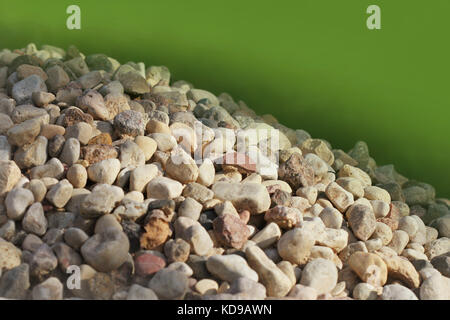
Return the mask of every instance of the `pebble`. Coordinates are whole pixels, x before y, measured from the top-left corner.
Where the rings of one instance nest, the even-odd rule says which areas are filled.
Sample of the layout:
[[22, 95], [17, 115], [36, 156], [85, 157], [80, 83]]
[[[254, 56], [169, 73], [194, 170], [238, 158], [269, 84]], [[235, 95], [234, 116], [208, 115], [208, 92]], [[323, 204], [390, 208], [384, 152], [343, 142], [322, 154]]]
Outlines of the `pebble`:
[[64, 208], [64, 207], [70, 199], [72, 195], [73, 187], [71, 183], [66, 179], [63, 179], [54, 185], [50, 188], [46, 195], [46, 199], [57, 208]]
[[33, 92], [47, 91], [47, 87], [43, 79], [37, 75], [34, 74], [14, 84], [12, 88], [12, 97], [17, 101], [15, 102], [19, 105], [27, 103], [31, 103], [31, 98]]
[[114, 118], [114, 127], [116, 131], [120, 137], [130, 137], [143, 136], [145, 132], [145, 122], [141, 112], [136, 111], [132, 110], [127, 110], [117, 114]]
[[167, 265], [164, 259], [156, 255], [149, 253], [142, 253], [135, 257], [134, 262], [136, 274], [140, 276], [147, 276], [155, 273], [162, 269]]
[[168, 133], [153, 133], [148, 136], [151, 138], [156, 142], [158, 151], [159, 150], [165, 152], [171, 151], [172, 149], [176, 147], [177, 143], [176, 139], [170, 134]]
[[272, 260], [270, 260], [264, 252], [257, 246], [251, 246], [246, 249], [245, 253], [248, 263], [251, 268], [256, 271], [259, 277], [259, 281], [265, 286], [267, 291], [267, 295], [273, 297], [283, 297], [287, 295], [291, 289], [292, 286], [291, 281], [275, 264]]
[[336, 286], [338, 278], [338, 274], [337, 269], [334, 263], [329, 260], [318, 258], [307, 263], [305, 267], [302, 269], [302, 273], [300, 281], [300, 284], [306, 286], [311, 287], [315, 289], [319, 295], [331, 292], [332, 289]]
[[77, 162], [80, 156], [80, 142], [75, 138], [70, 138], [65, 141], [64, 146], [59, 157], [60, 161], [70, 166]]
[[370, 207], [359, 204], [351, 206], [347, 212], [348, 218], [348, 222], [355, 236], [359, 239], [365, 241], [369, 239], [375, 231], [377, 222], [374, 214]]
[[179, 197], [181, 194], [183, 187], [181, 183], [175, 180], [165, 177], [156, 177], [150, 181], [147, 185], [147, 196], [151, 198], [158, 199], [171, 199]]
[[324, 222], [324, 224], [327, 228], [340, 229], [342, 225], [343, 221], [342, 215], [339, 211], [332, 207], [328, 207], [323, 209], [319, 215], [320, 219]]
[[130, 288], [127, 294], [126, 300], [158, 300], [158, 298], [154, 291], [148, 288], [146, 288], [137, 284], [133, 284]]
[[1, 241], [0, 239], [0, 269], [5, 270], [9, 270], [19, 266], [21, 262], [21, 258], [22, 254], [21, 250], [16, 247], [11, 243], [7, 241]]
[[29, 207], [22, 220], [22, 226], [25, 231], [35, 234], [39, 236], [43, 236], [46, 233], [48, 224], [46, 217], [45, 217], [42, 205], [38, 201]]
[[306, 187], [314, 185], [314, 169], [307, 164], [301, 154], [297, 153], [293, 153], [289, 159], [280, 166], [278, 174], [279, 175], [279, 179], [285, 181], [295, 190], [301, 187]]
[[25, 299], [27, 295], [27, 291], [30, 287], [29, 267], [26, 263], [17, 266], [6, 272], [4, 274], [0, 280], [0, 297], [10, 299]]
[[260, 248], [265, 249], [272, 246], [274, 244], [280, 239], [281, 235], [281, 230], [277, 223], [271, 222], [264, 227], [264, 228], [254, 235], [251, 239], [254, 243], [260, 247]]
[[11, 190], [6, 197], [5, 202], [6, 209], [7, 215], [10, 219], [15, 220], [21, 220], [24, 215], [26, 210], [34, 201], [34, 197], [33, 193], [29, 190], [24, 188], [16, 188]]
[[97, 233], [88, 239], [82, 246], [80, 251], [85, 261], [95, 268], [97, 270], [101, 272], [109, 272], [119, 267], [128, 259], [129, 243], [128, 239], [123, 232], [115, 230], [107, 230], [101, 233]]
[[420, 300], [450, 300], [450, 278], [442, 276], [443, 275], [436, 274], [424, 280], [420, 288]]
[[33, 142], [35, 138], [39, 135], [41, 128], [41, 122], [37, 119], [30, 119], [17, 124], [12, 127], [7, 131], [8, 141], [11, 145], [15, 145], [20, 147]]
[[112, 185], [116, 179], [121, 167], [121, 162], [117, 159], [107, 159], [93, 164], [89, 166], [87, 171], [89, 179], [97, 183], [103, 184], [107, 184]]
[[382, 301], [383, 300], [418, 300], [417, 296], [414, 293], [414, 292], [407, 288], [401, 285], [397, 284], [391, 284], [383, 287], [383, 291], [380, 297]]
[[157, 144], [155, 140], [149, 137], [140, 135], [142, 136], [137, 136], [134, 141], [144, 153], [145, 161], [147, 161], [151, 159], [157, 148]]
[[361, 252], [359, 251], [352, 254], [347, 261], [350, 267], [359, 277], [363, 281], [375, 287], [383, 286], [387, 280], [388, 271], [385, 262], [377, 255], [373, 253]]
[[311, 287], [306, 286], [299, 284], [298, 284], [293, 287], [288, 296], [297, 300], [317, 300], [318, 295], [317, 290]]
[[315, 242], [315, 240], [311, 235], [300, 228], [295, 228], [290, 230], [283, 234], [279, 240], [277, 245], [278, 251], [281, 257], [285, 260], [297, 265], [304, 265], [308, 260], [311, 253], [311, 250]]
[[180, 272], [174, 270], [162, 269], [156, 273], [150, 281], [148, 287], [154, 291], [160, 299], [171, 299], [178, 300], [183, 299], [188, 289], [188, 279], [186, 275]]
[[213, 224], [214, 231], [215, 237], [220, 243], [226, 247], [230, 247], [238, 249], [242, 248], [249, 236], [250, 232], [246, 225], [240, 218], [230, 214], [225, 214], [214, 219]]
[[78, 164], [73, 164], [68, 170], [66, 174], [67, 180], [72, 184], [73, 188], [83, 188], [86, 186], [88, 175], [86, 169], [82, 165]]
[[115, 208], [116, 204], [120, 202], [123, 198], [124, 194], [122, 189], [116, 186], [111, 186], [107, 184], [100, 184], [93, 188], [91, 193], [86, 196], [82, 198], [82, 201], [80, 205], [80, 212], [83, 217], [88, 218], [98, 217], [102, 215], [110, 213]]
[[144, 153], [137, 144], [130, 140], [127, 140], [126, 142], [120, 145], [120, 153], [119, 157], [120, 163], [120, 168], [124, 168], [128, 166], [141, 166], [145, 164], [145, 157]]
[[199, 202], [192, 198], [188, 197], [180, 204], [180, 205], [178, 209], [178, 214], [179, 216], [191, 218], [193, 220], [197, 221], [199, 218], [203, 207]]
[[130, 180], [129, 185], [131, 191], [135, 191], [144, 192], [148, 183], [156, 177], [159, 173], [158, 167], [154, 164], [145, 164], [147, 165], [140, 166], [130, 172]]
[[361, 282], [354, 287], [352, 294], [354, 299], [363, 300], [376, 300], [378, 297], [378, 293], [375, 287], [370, 284], [363, 282]]
[[73, 227], [72, 227], [65, 230], [64, 235], [64, 241], [75, 250], [79, 250], [84, 243], [85, 241], [89, 239], [89, 237], [86, 233], [86, 232], [81, 229]]
[[241, 277], [251, 279], [249, 280], [258, 281], [258, 274], [253, 270], [249, 266], [244, 258], [238, 255], [234, 254], [228, 255], [214, 255], [208, 258], [206, 265], [209, 272], [220, 279], [231, 283]]
[[280, 206], [278, 205], [271, 209], [266, 212], [264, 219], [268, 222], [274, 222], [279, 225], [283, 229], [290, 229], [297, 225], [302, 219], [302, 215], [298, 209], [284, 206]]
[[354, 199], [352, 194], [348, 192], [343, 188], [336, 183], [335, 182], [331, 182], [327, 187], [325, 191], [325, 193], [330, 201], [331, 201], [340, 212], [345, 212], [348, 208], [350, 206], [354, 203]]
[[177, 148], [172, 151], [170, 156], [165, 165], [166, 174], [170, 177], [184, 184], [197, 181], [198, 175], [198, 168], [194, 160], [181, 148]]
[[176, 238], [178, 239], [171, 239], [166, 242], [164, 246], [164, 251], [165, 255], [167, 258], [169, 263], [176, 262], [186, 262], [188, 259], [190, 252], [190, 244], [184, 240], [180, 238]]
[[33, 300], [63, 300], [63, 285], [58, 278], [54, 277], [49, 278], [33, 288], [32, 292], [32, 296]]
[[[171, 235], [171, 231], [169, 225], [167, 221], [159, 218], [155, 218], [151, 217], [144, 228], [146, 233], [142, 234], [140, 241], [141, 247], [147, 249], [154, 249], [163, 244]], [[160, 212], [161, 216], [165, 217], [163, 212]]]

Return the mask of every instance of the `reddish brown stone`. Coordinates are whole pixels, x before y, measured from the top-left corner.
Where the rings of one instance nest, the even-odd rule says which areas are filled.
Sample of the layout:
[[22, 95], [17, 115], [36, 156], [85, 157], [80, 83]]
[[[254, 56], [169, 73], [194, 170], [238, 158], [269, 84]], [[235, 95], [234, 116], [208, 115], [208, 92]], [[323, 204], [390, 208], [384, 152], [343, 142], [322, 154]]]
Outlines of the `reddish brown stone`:
[[83, 159], [87, 161], [91, 164], [93, 164], [107, 159], [116, 158], [118, 157], [118, 153], [116, 149], [112, 146], [109, 145], [93, 144], [83, 147], [82, 147], [81, 151]]
[[64, 113], [63, 123], [62, 125], [66, 127], [69, 126], [73, 125], [80, 122], [84, 122], [88, 123], [92, 125], [93, 123], [93, 117], [89, 114], [85, 113], [81, 110], [77, 108], [73, 107], [73, 108], [66, 109], [68, 110]]
[[245, 223], [238, 217], [234, 215], [230, 214], [226, 214], [216, 218], [213, 222], [213, 227], [216, 238], [220, 243], [226, 246], [231, 247], [238, 249], [242, 248], [245, 243], [250, 235], [250, 232]]
[[112, 145], [112, 139], [109, 133], [102, 133], [94, 137], [89, 140], [88, 145], [93, 145], [97, 144], [104, 145]]
[[134, 261], [135, 263], [135, 267], [136, 273], [140, 276], [145, 276], [153, 274], [164, 268], [166, 265], [165, 260], [155, 255], [149, 253], [145, 253], [136, 257]]
[[303, 156], [298, 153], [293, 153], [287, 161], [280, 166], [278, 173], [280, 180], [284, 180], [291, 186], [293, 190], [297, 190], [298, 188], [303, 187], [311, 186], [315, 184], [314, 171], [312, 167], [307, 164], [304, 160]]
[[168, 222], [162, 219], [158, 218], [151, 218], [145, 226], [145, 233], [141, 237], [140, 242], [142, 248], [147, 249], [153, 249], [164, 243], [171, 234], [171, 231]]

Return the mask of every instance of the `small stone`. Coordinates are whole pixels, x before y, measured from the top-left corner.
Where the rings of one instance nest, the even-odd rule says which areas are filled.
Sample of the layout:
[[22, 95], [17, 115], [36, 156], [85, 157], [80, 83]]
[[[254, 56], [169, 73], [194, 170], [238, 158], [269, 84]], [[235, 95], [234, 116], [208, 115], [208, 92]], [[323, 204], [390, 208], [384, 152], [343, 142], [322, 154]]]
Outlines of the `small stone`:
[[130, 176], [130, 190], [135, 191], [144, 192], [148, 183], [156, 177], [159, 173], [158, 167], [153, 164], [146, 164], [135, 169], [131, 171]]
[[352, 293], [354, 299], [363, 300], [376, 300], [378, 296], [378, 294], [376, 288], [370, 284], [362, 282], [355, 286]]
[[39, 135], [41, 128], [41, 122], [36, 118], [34, 119], [30, 119], [15, 125], [7, 131], [8, 141], [10, 144], [15, 145], [20, 147], [33, 142], [35, 138]]
[[45, 217], [42, 205], [38, 202], [31, 205], [25, 214], [22, 222], [22, 226], [25, 231], [36, 234], [37, 235], [42, 236], [46, 233], [48, 224], [46, 217]]
[[311, 287], [306, 286], [299, 284], [293, 287], [288, 296], [297, 300], [317, 300], [317, 296], [318, 296], [317, 290]]
[[119, 80], [120, 82], [123, 86], [125, 92], [134, 95], [140, 95], [145, 93], [150, 92], [150, 88], [145, 79], [139, 73], [131, 71], [125, 73], [121, 73], [119, 76]]
[[141, 237], [140, 242], [142, 248], [149, 249], [153, 249], [164, 243], [171, 234], [170, 228], [168, 222], [162, 219], [156, 218], [150, 218], [148, 223], [144, 226], [145, 232]]
[[289, 159], [280, 166], [278, 174], [280, 179], [285, 181], [295, 190], [301, 187], [306, 187], [314, 185], [314, 172], [313, 168], [308, 165], [305, 161], [301, 154], [297, 153], [293, 153]]
[[158, 300], [158, 298], [154, 291], [148, 288], [143, 287], [137, 284], [133, 284], [130, 288], [128, 292], [126, 300]]
[[11, 243], [7, 241], [1, 241], [0, 239], [0, 270], [9, 270], [15, 268], [19, 266], [21, 262], [21, 258], [22, 254], [21, 250], [19, 249]]
[[75, 250], [79, 250], [84, 243], [85, 241], [89, 239], [89, 236], [81, 229], [73, 227], [67, 229], [64, 233], [64, 241]]
[[390, 278], [398, 279], [402, 281], [406, 285], [411, 288], [418, 288], [420, 284], [420, 280], [419, 273], [415, 269], [411, 262], [406, 259], [396, 256], [390, 256], [386, 255], [381, 255], [387, 267], [388, 274]]
[[318, 294], [329, 293], [336, 286], [338, 278], [338, 274], [337, 269], [335, 265], [332, 261], [320, 258], [318, 258], [309, 262], [302, 271], [301, 279], [299, 284], [306, 286], [316, 289]]
[[392, 240], [391, 241], [388, 245], [389, 248], [393, 249], [396, 253], [400, 255], [405, 248], [409, 241], [409, 238], [408, 233], [402, 230], [397, 230], [393, 232]]
[[147, 195], [149, 198], [160, 199], [172, 199], [177, 197], [181, 195], [182, 189], [183, 189], [182, 184], [175, 180], [165, 177], [156, 177], [150, 181], [147, 185]]
[[447, 238], [443, 237], [445, 238], [440, 238], [430, 242], [426, 244], [425, 249], [425, 253], [431, 261], [434, 257], [439, 256], [450, 251], [450, 238]]
[[196, 181], [198, 176], [198, 168], [195, 162], [190, 155], [189, 155], [181, 148], [177, 148], [172, 151], [170, 156], [167, 162], [165, 167], [167, 175], [172, 178], [184, 184]]
[[56, 65], [46, 70], [48, 77], [46, 83], [48, 87], [51, 92], [55, 93], [59, 90], [58, 89], [62, 88], [67, 85], [70, 81], [70, 79], [66, 72], [65, 73], [64, 69], [59, 66]]
[[116, 186], [112, 186], [105, 184], [99, 184], [93, 189], [91, 193], [84, 197], [83, 198], [80, 207], [80, 212], [83, 217], [87, 218], [91, 218], [100, 216], [111, 212], [115, 208], [116, 204], [122, 200], [124, 196], [123, 190]]
[[87, 280], [87, 284], [91, 299], [98, 300], [107, 300], [111, 299], [111, 298], [114, 293], [114, 285], [112, 277], [108, 273], [96, 272], [91, 278]]
[[211, 159], [206, 158], [203, 162], [198, 168], [198, 175], [197, 182], [205, 186], [209, 187], [214, 182], [215, 172], [214, 165]]
[[58, 261], [52, 249], [45, 243], [44, 243], [34, 252], [29, 262], [31, 273], [34, 276], [39, 278], [46, 275], [55, 270], [58, 264]]
[[78, 164], [73, 164], [68, 170], [66, 174], [67, 180], [71, 183], [74, 188], [82, 188], [86, 185], [87, 179], [87, 172], [85, 168], [82, 165]]
[[81, 253], [86, 262], [92, 266], [97, 270], [103, 272], [108, 272], [114, 270], [122, 265], [128, 259], [129, 243], [128, 239], [124, 233], [116, 230], [108, 230], [101, 233], [97, 233], [86, 241], [81, 248]]
[[69, 138], [65, 143], [63, 148], [59, 157], [62, 162], [65, 163], [70, 166], [77, 162], [80, 156], [80, 143], [77, 139], [73, 138]]
[[256, 272], [249, 267], [245, 259], [240, 256], [231, 254], [233, 255], [214, 255], [208, 258], [206, 265], [209, 271], [212, 274], [224, 281], [232, 282], [241, 277], [247, 278], [258, 282], [258, 276]]
[[120, 163], [120, 168], [124, 168], [128, 166], [141, 166], [145, 164], [145, 156], [143, 152], [136, 143], [128, 139], [126, 142], [120, 145], [120, 153], [119, 157]]
[[383, 286], [386, 282], [388, 273], [386, 265], [384, 261], [377, 255], [372, 253], [360, 252], [354, 252], [347, 261], [350, 267], [359, 277], [363, 281], [376, 287]]
[[372, 182], [370, 176], [365, 172], [359, 168], [352, 166], [348, 164], [345, 164], [339, 171], [338, 176], [339, 178], [344, 177], [350, 177], [359, 180], [363, 187], [371, 186]]
[[67, 140], [71, 138], [73, 138], [77, 139], [80, 143], [80, 144], [85, 145], [88, 143], [92, 136], [92, 132], [93, 130], [91, 125], [87, 123], [83, 122], [80, 122], [73, 125], [67, 127], [65, 133], [65, 139]]
[[47, 191], [46, 199], [56, 207], [59, 208], [63, 208], [67, 203], [70, 199], [72, 195], [73, 187], [67, 179], [64, 179], [59, 182], [50, 188], [48, 192]]
[[434, 268], [438, 270], [442, 275], [448, 278], [450, 278], [450, 254], [448, 253], [442, 255], [434, 257], [434, 258], [430, 260]]
[[53, 138], [49, 140], [48, 145], [48, 155], [51, 157], [58, 157], [62, 151], [64, 147], [65, 143], [65, 139], [62, 135], [58, 134], [53, 137]]
[[101, 133], [93, 137], [88, 141], [88, 145], [95, 145], [99, 144], [108, 145], [112, 145], [112, 139], [110, 134], [106, 132], [102, 133]]
[[259, 281], [265, 286], [267, 291], [267, 295], [273, 297], [282, 297], [286, 296], [291, 289], [292, 286], [291, 281], [288, 276], [287, 276], [277, 267], [273, 261], [269, 259], [262, 249], [257, 246], [251, 246], [246, 249], [245, 253], [248, 263], [251, 268], [256, 271], [259, 277]]
[[180, 238], [176, 238], [178, 239], [171, 239], [165, 243], [164, 248], [164, 252], [166, 256], [168, 259], [169, 263], [174, 262], [186, 262], [189, 256], [190, 251], [190, 247], [189, 243], [184, 240]]
[[335, 182], [331, 182], [326, 189], [325, 192], [328, 198], [335, 206], [339, 211], [344, 212], [346, 211], [348, 207], [352, 205], [354, 202], [353, 195], [340, 186], [336, 183]]
[[202, 279], [196, 283], [194, 287], [196, 291], [202, 295], [209, 295], [216, 294], [219, 288], [218, 284], [216, 281], [209, 279]]
[[34, 74], [22, 80], [15, 83], [12, 89], [12, 96], [16, 101], [18, 105], [29, 103], [31, 102], [32, 93], [34, 92], [47, 91], [47, 88], [43, 79], [37, 75]]
[[251, 240], [257, 245], [261, 248], [264, 249], [270, 247], [280, 239], [281, 233], [280, 227], [276, 223], [272, 222], [267, 224], [264, 228], [254, 235]]
[[319, 139], [306, 139], [301, 145], [301, 150], [304, 155], [311, 153], [317, 155], [329, 165], [332, 165], [334, 161], [334, 155], [330, 149], [328, 147], [325, 142]]
[[314, 238], [311, 235], [300, 228], [295, 228], [283, 234], [278, 242], [277, 246], [280, 256], [285, 260], [297, 265], [301, 265], [306, 264], [311, 253], [311, 250], [315, 242]]
[[150, 134], [150, 136], [157, 144], [157, 149], [161, 151], [166, 152], [170, 151], [175, 147], [176, 147], [177, 143], [176, 139], [170, 134], [166, 133], [154, 133]]
[[87, 170], [89, 178], [92, 181], [103, 184], [109, 184], [109, 185], [113, 184], [120, 170], [121, 162], [117, 159], [108, 159], [96, 163], [91, 165]]
[[[204, 227], [197, 221], [193, 221], [194, 223], [185, 230], [183, 234], [182, 238], [189, 243], [193, 252], [198, 255], [206, 255], [213, 247], [213, 243], [208, 233]], [[178, 221], [182, 216], [176, 220]], [[190, 218], [185, 218], [188, 219]]]
[[30, 190], [23, 188], [15, 188], [9, 192], [5, 200], [5, 204], [8, 217], [13, 220], [21, 220], [27, 208], [34, 202], [34, 198], [33, 194]]
[[284, 206], [276, 206], [266, 212], [264, 218], [267, 222], [274, 222], [284, 229], [290, 229], [297, 225], [298, 223], [302, 221], [302, 217], [301, 213], [298, 209]]
[[193, 198], [187, 197], [180, 205], [178, 209], [178, 216], [187, 217], [192, 219], [193, 220], [198, 220], [200, 216], [203, 206]]
[[240, 218], [230, 214], [225, 214], [214, 219], [213, 224], [216, 239], [223, 245], [238, 249], [242, 248], [249, 236], [250, 232], [246, 225]]
[[11, 299], [25, 299], [27, 295], [27, 291], [30, 287], [29, 272], [29, 265], [24, 263], [6, 272], [5, 273], [0, 280], [0, 297]]
[[59, 279], [55, 277], [51, 277], [46, 280], [33, 288], [32, 292], [32, 296], [33, 300], [63, 300], [63, 286]]
[[420, 288], [420, 300], [450, 300], [450, 279], [441, 275], [437, 274], [424, 280]]
[[407, 288], [401, 285], [397, 284], [389, 284], [391, 285], [387, 285], [383, 288], [383, 292], [380, 296], [381, 300], [418, 300], [417, 296], [414, 293], [414, 292]]
[[368, 186], [364, 188], [364, 197], [370, 200], [380, 200], [389, 203], [391, 202], [391, 198], [389, 193], [385, 190], [381, 188], [374, 186]]
[[114, 127], [116, 131], [120, 137], [130, 137], [143, 136], [145, 132], [145, 124], [142, 113], [137, 111], [131, 110], [127, 110], [117, 114], [114, 118]]
[[160, 299], [171, 299], [178, 300], [183, 298], [187, 291], [188, 287], [188, 279], [186, 275], [180, 272], [173, 270], [163, 269], [158, 271], [150, 281], [148, 286], [155, 292]]
[[134, 141], [144, 153], [145, 159], [147, 161], [151, 159], [157, 148], [157, 144], [156, 141], [149, 137], [140, 135], [142, 136], [137, 136]]
[[118, 153], [115, 147], [109, 145], [93, 144], [83, 147], [81, 150], [83, 159], [87, 161], [90, 165], [95, 164], [104, 160], [112, 159], [116, 159], [118, 157]]
[[392, 231], [387, 225], [381, 222], [377, 222], [375, 230], [371, 236], [371, 239], [381, 239], [382, 241], [383, 246], [388, 245], [391, 241], [393, 236]]
[[327, 228], [340, 229], [342, 225], [343, 220], [342, 215], [339, 211], [334, 208], [330, 207], [328, 207], [323, 209], [319, 215], [320, 219], [322, 219], [322, 220]]
[[134, 259], [134, 263], [136, 271], [139, 276], [147, 276], [155, 273], [164, 268], [166, 264], [165, 260], [158, 256], [150, 253], [144, 253], [139, 255]]
[[389, 204], [381, 200], [371, 200], [370, 202], [372, 206], [372, 208], [376, 218], [382, 218], [387, 216], [390, 210], [390, 208]]
[[359, 239], [365, 241], [369, 239], [375, 230], [377, 222], [371, 208], [360, 204], [352, 205], [347, 212], [348, 222], [355, 236]]
[[36, 91], [32, 93], [32, 102], [38, 107], [42, 107], [46, 106], [55, 100], [55, 95], [52, 95], [54, 94], [43, 91]]
[[106, 106], [104, 101], [103, 96], [94, 90], [87, 90], [83, 95], [78, 97], [76, 103], [78, 107], [82, 110], [86, 112], [94, 118], [92, 119], [105, 120], [110, 120], [111, 118], [110, 114]]

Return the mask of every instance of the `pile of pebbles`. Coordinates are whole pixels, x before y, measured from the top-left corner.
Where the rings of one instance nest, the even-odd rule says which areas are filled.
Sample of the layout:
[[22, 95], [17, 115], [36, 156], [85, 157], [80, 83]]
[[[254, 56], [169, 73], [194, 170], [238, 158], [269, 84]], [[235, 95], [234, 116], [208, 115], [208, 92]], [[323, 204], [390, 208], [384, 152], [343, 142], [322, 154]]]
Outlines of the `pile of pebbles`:
[[73, 45], [67, 50], [45, 45], [39, 51], [33, 43], [22, 49], [0, 51], [0, 297], [7, 299], [188, 299], [336, 299], [385, 300], [450, 299], [450, 200], [436, 198], [432, 185], [408, 179], [395, 171], [394, 165], [378, 166], [370, 155], [367, 144], [359, 140], [349, 152], [334, 148], [325, 140], [311, 137], [306, 131], [286, 128], [271, 115], [259, 116], [242, 101], [237, 102], [226, 92], [216, 96], [185, 81], [172, 81], [167, 67], [131, 62], [123, 64], [103, 54], [84, 55]]

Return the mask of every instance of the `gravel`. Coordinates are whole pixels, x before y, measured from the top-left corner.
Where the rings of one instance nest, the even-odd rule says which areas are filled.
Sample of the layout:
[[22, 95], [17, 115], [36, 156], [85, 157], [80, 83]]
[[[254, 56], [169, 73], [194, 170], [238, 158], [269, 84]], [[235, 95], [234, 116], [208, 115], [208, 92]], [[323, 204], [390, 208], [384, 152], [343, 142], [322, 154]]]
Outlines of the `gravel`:
[[[154, 300], [159, 299], [295, 299], [299, 300], [344, 299], [371, 300], [450, 300], [449, 237], [450, 199], [437, 199], [432, 185], [405, 178], [391, 165], [377, 166], [365, 142], [357, 141], [351, 150], [334, 149], [327, 141], [314, 137], [302, 129], [287, 129], [270, 114], [259, 116], [241, 101], [236, 102], [226, 93], [217, 95], [182, 81], [171, 83], [171, 73], [165, 66], [152, 66], [131, 62], [122, 64], [103, 54], [85, 55], [43, 45], [42, 50], [18, 50], [12, 58], [2, 59], [9, 51], [0, 51], [0, 93], [0, 298], [45, 300], [82, 299]], [[66, 270], [74, 265], [80, 267], [81, 289], [68, 289]], [[52, 60], [39, 61], [38, 55]]]

